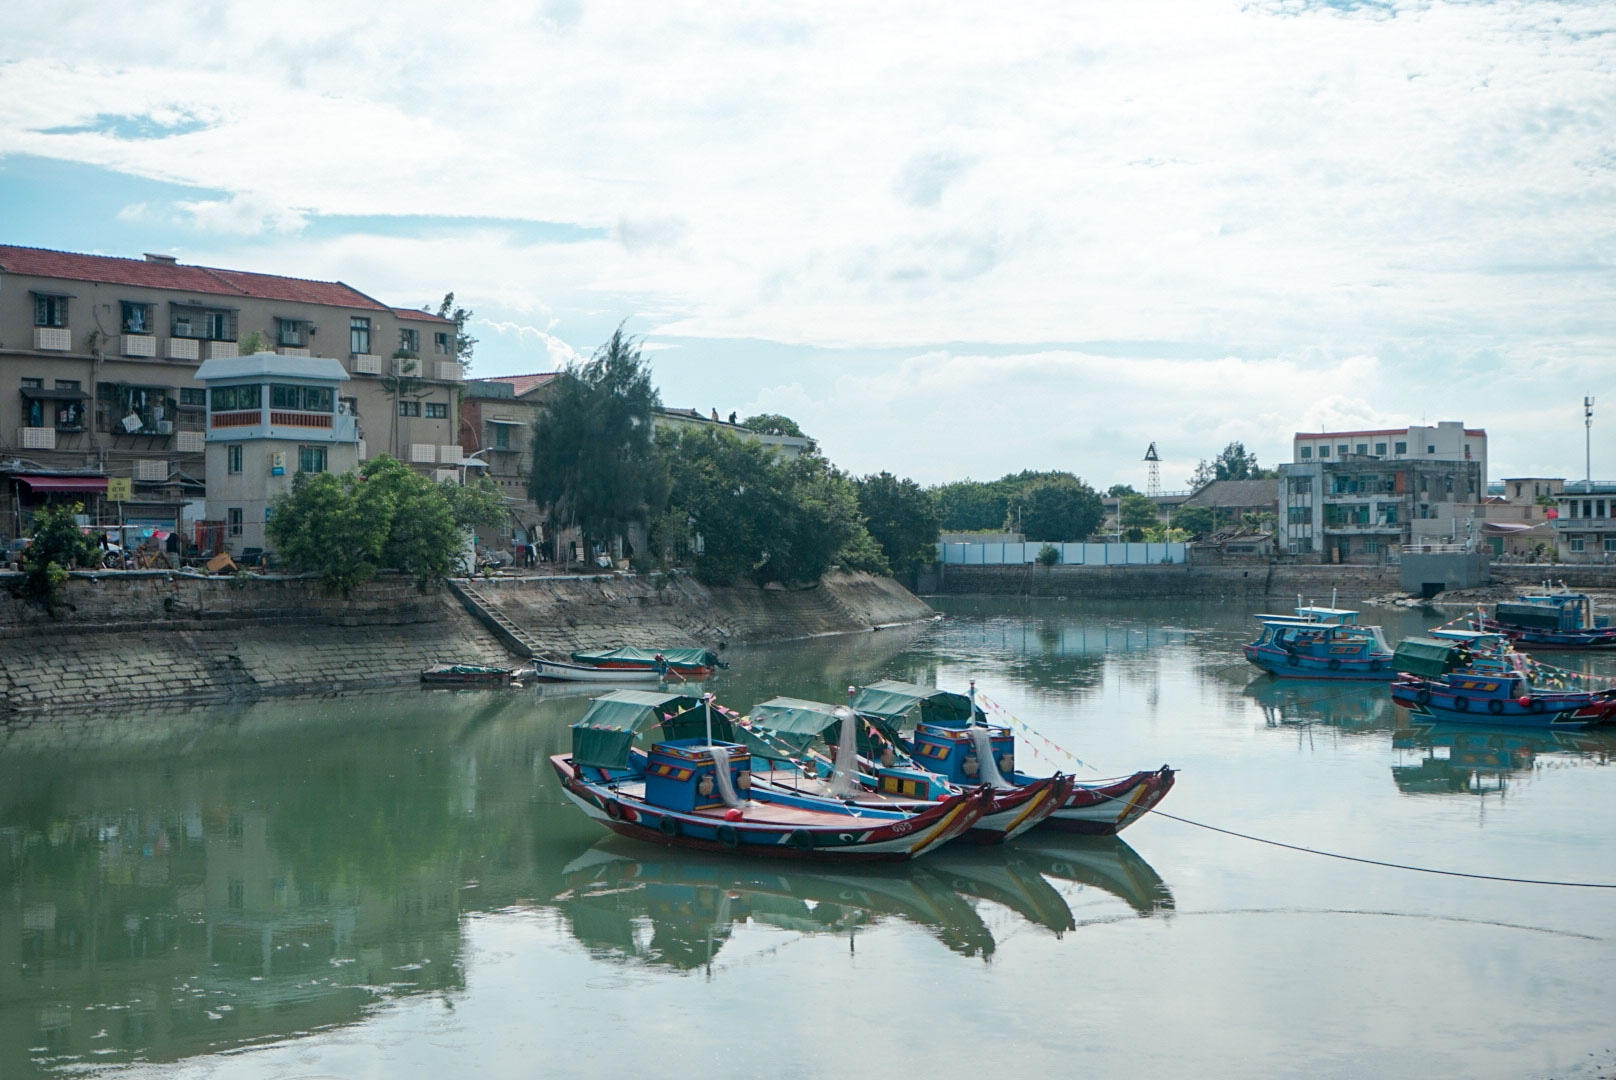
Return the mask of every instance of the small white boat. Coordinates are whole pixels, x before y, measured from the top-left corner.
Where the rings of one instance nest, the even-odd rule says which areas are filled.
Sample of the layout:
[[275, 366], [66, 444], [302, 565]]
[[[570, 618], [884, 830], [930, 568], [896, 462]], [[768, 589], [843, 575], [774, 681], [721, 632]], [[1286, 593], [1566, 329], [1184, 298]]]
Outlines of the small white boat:
[[601, 682], [605, 683], [644, 682], [655, 683], [665, 677], [654, 669], [617, 668], [579, 664], [534, 657], [532, 662], [534, 677], [546, 680], [578, 682]]

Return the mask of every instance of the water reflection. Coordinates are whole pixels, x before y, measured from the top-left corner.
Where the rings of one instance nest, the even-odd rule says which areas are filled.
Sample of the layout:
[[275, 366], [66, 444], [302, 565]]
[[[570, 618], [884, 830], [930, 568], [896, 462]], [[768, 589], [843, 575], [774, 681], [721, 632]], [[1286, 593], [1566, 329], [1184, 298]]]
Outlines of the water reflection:
[[1556, 759], [1566, 762], [1582, 760], [1601, 765], [1609, 764], [1616, 749], [1616, 732], [1597, 729], [1579, 732], [1534, 731], [1530, 729], [1468, 725], [1420, 724], [1395, 732], [1392, 747], [1419, 758], [1390, 767], [1399, 792], [1420, 795], [1441, 794], [1506, 795], [1512, 780], [1531, 775], [1543, 764]]
[[1391, 700], [1388, 686], [1374, 683], [1348, 683], [1339, 681], [1293, 679], [1262, 675], [1248, 683], [1242, 693], [1258, 704], [1269, 727], [1318, 724], [1364, 732], [1393, 731], [1399, 723], [1399, 709]]

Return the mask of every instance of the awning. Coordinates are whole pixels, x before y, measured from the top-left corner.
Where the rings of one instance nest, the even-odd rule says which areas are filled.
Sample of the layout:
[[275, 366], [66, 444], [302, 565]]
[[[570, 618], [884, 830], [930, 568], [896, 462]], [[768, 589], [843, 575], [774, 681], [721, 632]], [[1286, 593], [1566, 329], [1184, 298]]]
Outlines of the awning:
[[89, 395], [81, 389], [61, 389], [37, 387], [21, 387], [21, 393], [22, 397], [29, 400], [88, 400]]
[[1545, 521], [1532, 524], [1510, 523], [1496, 523], [1488, 522], [1483, 524], [1483, 534], [1504, 535], [1515, 534], [1543, 528], [1549, 524]]
[[486, 418], [485, 423], [509, 426], [526, 426], [524, 422], [513, 420]]
[[46, 476], [13, 474], [12, 479], [28, 486], [31, 492], [38, 493], [58, 492], [105, 493], [107, 489], [107, 476]]
[[878, 717], [894, 725], [900, 724], [919, 706], [919, 720], [944, 727], [964, 727], [972, 721], [971, 701], [965, 695], [891, 680], [876, 683], [859, 689], [852, 702], [853, 709], [862, 715]]

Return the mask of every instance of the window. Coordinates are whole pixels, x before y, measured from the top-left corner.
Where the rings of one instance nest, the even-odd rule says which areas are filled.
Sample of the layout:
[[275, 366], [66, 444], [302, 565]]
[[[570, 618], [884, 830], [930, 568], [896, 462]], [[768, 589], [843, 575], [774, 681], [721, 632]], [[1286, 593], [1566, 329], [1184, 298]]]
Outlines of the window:
[[204, 335], [206, 339], [216, 341], [232, 340], [235, 336], [232, 332], [232, 317], [230, 312], [224, 311], [206, 311], [204, 315]]
[[405, 328], [399, 330], [400, 344], [400, 349], [413, 354], [419, 353], [420, 347], [420, 335], [418, 330]]
[[1436, 450], [1434, 444], [1427, 444], [1427, 454], [1434, 454]]
[[500, 450], [510, 450], [510, 425], [504, 424], [490, 424], [490, 443], [493, 449]]
[[152, 305], [126, 301], [120, 302], [122, 331], [126, 333], [143, 334], [151, 333], [153, 324], [152, 315]]
[[352, 317], [350, 321], [350, 342], [351, 352], [357, 355], [370, 353], [371, 339], [371, 330], [370, 319], [366, 317]]
[[67, 323], [67, 307], [68, 297], [59, 295], [35, 294], [35, 325], [39, 327], [65, 327]]
[[1312, 477], [1298, 477], [1292, 479], [1291, 484], [1292, 493], [1298, 495], [1311, 494], [1312, 488]]
[[1319, 456], [1322, 458], [1328, 458], [1330, 455], [1330, 446], [1326, 445], [1321, 445], [1319, 448]]
[[1344, 537], [1339, 539], [1338, 546], [1340, 555], [1344, 558], [1350, 555], [1350, 540]]
[[1288, 507], [1288, 523], [1292, 525], [1309, 524], [1311, 515], [1310, 508], [1304, 507]]
[[1367, 540], [1364, 545], [1366, 554], [1378, 554], [1380, 550], [1380, 542], [1376, 540]]
[[1379, 442], [1375, 444], [1375, 454], [1378, 456], [1385, 456], [1387, 452], [1387, 443], [1383, 442]]
[[293, 385], [279, 384], [270, 384], [270, 407], [277, 409], [297, 409], [299, 405], [299, 388]]
[[421, 403], [418, 401], [413, 401], [399, 400], [399, 416], [404, 417], [421, 416]]
[[80, 380], [56, 379], [54, 382], [55, 389], [62, 390], [81, 391], [82, 388]]
[[255, 410], [261, 408], [261, 386], [254, 384], [242, 386], [213, 388], [211, 392], [211, 407], [214, 412], [222, 412], [240, 410]]
[[1394, 445], [1395, 453], [1399, 455], [1407, 454], [1407, 442], [1396, 442]]
[[1585, 540], [1581, 537], [1574, 537], [1570, 539], [1569, 546], [1572, 552], [1580, 553], [1585, 551]]
[[1337, 447], [1338, 457], [1345, 457], [1349, 452], [1349, 446], [1346, 444], [1341, 444]]
[[206, 407], [206, 391], [201, 388], [181, 388], [179, 401], [181, 406]]
[[437, 403], [429, 402], [425, 404], [425, 415], [428, 418], [445, 419], [448, 417], [448, 407], [446, 403]]
[[232, 474], [240, 474], [243, 470], [243, 446], [239, 444], [229, 444], [226, 449], [227, 465], [227, 473]]
[[339, 399], [339, 411], [347, 415], [358, 417], [359, 414], [357, 397], [343, 397]]
[[1616, 538], [1605, 538], [1603, 541], [1603, 550], [1607, 552], [1616, 552]]
[[275, 320], [277, 344], [284, 347], [302, 347], [305, 343], [305, 322], [301, 320], [289, 319], [277, 317]]
[[1582, 500], [1582, 511], [1581, 516], [1585, 519], [1592, 518], [1592, 514], [1593, 500]]
[[451, 355], [453, 351], [450, 342], [450, 335], [446, 332], [434, 332], [434, 350], [437, 354], [444, 355]]
[[[1600, 518], [1606, 517], [1606, 508], [1604, 499], [1596, 500], [1595, 511], [1595, 517]], [[60, 388], [60, 382], [58, 382], [58, 388]]]
[[24, 377], [20, 380], [22, 388], [30, 388], [43, 389], [43, 378]]
[[329, 413], [334, 412], [335, 398], [334, 389], [329, 387], [315, 387], [305, 386], [300, 388], [300, 407], [303, 411]]
[[1300, 459], [1307, 460], [1312, 458], [1312, 446], [1304, 446], [1300, 448]]
[[1392, 525], [1398, 524], [1398, 510], [1397, 505], [1393, 504], [1385, 507], [1385, 524]]
[[229, 536], [241, 536], [243, 532], [243, 509], [238, 507], [229, 507], [227, 511], [227, 531]]
[[299, 446], [299, 472], [318, 473], [326, 471], [327, 463], [327, 448], [322, 446]]
[[1357, 444], [1355, 452], [1360, 455], [1367, 455], [1368, 451], [1368, 443]]

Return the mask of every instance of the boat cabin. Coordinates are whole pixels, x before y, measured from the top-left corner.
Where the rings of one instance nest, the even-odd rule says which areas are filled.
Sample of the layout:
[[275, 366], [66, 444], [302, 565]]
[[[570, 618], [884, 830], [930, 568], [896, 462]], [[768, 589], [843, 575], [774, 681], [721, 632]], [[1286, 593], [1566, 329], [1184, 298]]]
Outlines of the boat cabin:
[[1014, 773], [1014, 737], [1010, 729], [991, 727], [949, 727], [923, 723], [917, 725], [914, 738], [916, 760], [926, 768], [961, 786], [971, 786], [984, 783], [979, 743], [990, 747], [994, 762], [1002, 777]]
[[1356, 612], [1346, 612], [1352, 620], [1326, 621], [1310, 618], [1275, 615], [1257, 615], [1263, 626], [1259, 637], [1252, 645], [1258, 647], [1268, 646], [1288, 652], [1298, 652], [1323, 658], [1347, 659], [1375, 655], [1387, 655], [1391, 653], [1379, 626], [1367, 626], [1356, 623]]
[[1590, 596], [1578, 593], [1547, 593], [1522, 596], [1513, 602], [1501, 602], [1496, 605], [1495, 618], [1500, 625], [1538, 630], [1559, 631], [1608, 628], [1610, 624], [1609, 616], [1593, 616]]

